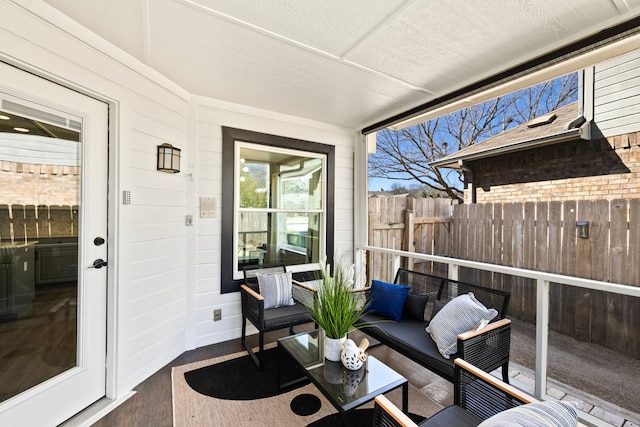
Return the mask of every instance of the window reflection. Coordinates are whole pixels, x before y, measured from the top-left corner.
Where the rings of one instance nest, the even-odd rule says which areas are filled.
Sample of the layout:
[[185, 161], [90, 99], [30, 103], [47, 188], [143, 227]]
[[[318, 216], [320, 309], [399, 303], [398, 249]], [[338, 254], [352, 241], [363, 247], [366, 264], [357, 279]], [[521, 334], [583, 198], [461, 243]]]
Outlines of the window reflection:
[[246, 144], [241, 147], [237, 160], [238, 168], [238, 192], [239, 208], [237, 216], [237, 265], [239, 271], [244, 265], [265, 264], [282, 264], [291, 265], [315, 263], [320, 260], [320, 237], [323, 230], [323, 158], [318, 156], [308, 156], [288, 150], [267, 151], [263, 148]]

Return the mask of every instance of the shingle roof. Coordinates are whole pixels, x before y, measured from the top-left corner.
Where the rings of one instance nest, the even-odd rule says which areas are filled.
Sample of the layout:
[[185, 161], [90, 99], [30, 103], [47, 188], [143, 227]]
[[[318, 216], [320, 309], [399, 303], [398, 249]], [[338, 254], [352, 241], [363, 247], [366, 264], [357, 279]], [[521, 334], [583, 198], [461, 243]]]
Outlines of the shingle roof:
[[[484, 141], [470, 146], [443, 158], [430, 163], [432, 166], [458, 168], [458, 160], [475, 160], [516, 151], [534, 148], [541, 145], [546, 145], [582, 137], [580, 129], [585, 119], [575, 121], [580, 118], [578, 114], [578, 102], [574, 102], [553, 111], [556, 119], [536, 125], [532, 123], [540, 119], [538, 118], [510, 129]], [[577, 126], [572, 125], [577, 122]]]

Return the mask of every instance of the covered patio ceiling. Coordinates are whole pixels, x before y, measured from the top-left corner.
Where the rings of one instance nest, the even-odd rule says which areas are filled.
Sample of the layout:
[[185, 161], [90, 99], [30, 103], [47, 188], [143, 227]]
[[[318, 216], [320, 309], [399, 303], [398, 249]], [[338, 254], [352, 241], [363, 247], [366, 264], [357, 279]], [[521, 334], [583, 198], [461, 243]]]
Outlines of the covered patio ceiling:
[[410, 0], [254, 0], [44, 0], [49, 4], [193, 94], [358, 129], [438, 98], [640, 14], [640, 0], [501, 0], [466, 2]]

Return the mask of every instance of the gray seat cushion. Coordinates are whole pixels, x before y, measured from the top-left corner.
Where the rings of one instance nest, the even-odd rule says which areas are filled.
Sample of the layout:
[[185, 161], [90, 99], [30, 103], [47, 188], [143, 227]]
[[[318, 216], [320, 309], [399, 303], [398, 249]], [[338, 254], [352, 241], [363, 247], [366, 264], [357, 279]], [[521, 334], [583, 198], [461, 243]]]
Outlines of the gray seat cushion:
[[293, 305], [270, 309], [264, 311], [264, 321], [266, 330], [270, 330], [279, 329], [294, 324], [294, 325], [311, 322], [311, 319], [307, 316], [308, 311], [301, 303], [296, 303]]
[[453, 377], [453, 362], [455, 355], [449, 359], [445, 359], [440, 353], [435, 343], [429, 334], [425, 329], [429, 322], [406, 318], [401, 322], [397, 322], [372, 314], [365, 314], [361, 319], [365, 321], [374, 323], [374, 325], [365, 331], [370, 334], [382, 342], [393, 347], [399, 347], [402, 352], [410, 354], [412, 359], [433, 367], [436, 371], [445, 372], [451, 377]]

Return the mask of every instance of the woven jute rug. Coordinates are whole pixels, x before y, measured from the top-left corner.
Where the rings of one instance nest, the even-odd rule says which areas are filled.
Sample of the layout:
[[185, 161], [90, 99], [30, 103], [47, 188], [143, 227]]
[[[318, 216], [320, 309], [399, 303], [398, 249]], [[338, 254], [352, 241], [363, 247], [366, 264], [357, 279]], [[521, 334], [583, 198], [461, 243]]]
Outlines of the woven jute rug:
[[[184, 373], [236, 358], [246, 356], [247, 352], [233, 354], [172, 368], [173, 422], [174, 427], [213, 426], [288, 426], [329, 425], [334, 423], [324, 423], [338, 412], [314, 385], [308, 384], [282, 394], [267, 398], [250, 400], [236, 400], [220, 399], [204, 395], [192, 389], [185, 379]], [[443, 407], [409, 384], [409, 412], [426, 418]], [[298, 415], [291, 410], [291, 403], [294, 398], [302, 395], [314, 395], [321, 401], [321, 408], [311, 415]], [[401, 408], [401, 388], [385, 394], [393, 402]], [[374, 407], [372, 401], [357, 409]]]

